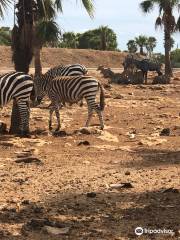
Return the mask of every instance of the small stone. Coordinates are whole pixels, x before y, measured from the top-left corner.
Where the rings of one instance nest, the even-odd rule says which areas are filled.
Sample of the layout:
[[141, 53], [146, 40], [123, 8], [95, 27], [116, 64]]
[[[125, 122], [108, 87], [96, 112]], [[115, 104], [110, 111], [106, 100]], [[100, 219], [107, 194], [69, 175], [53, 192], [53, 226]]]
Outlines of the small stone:
[[163, 190], [162, 193], [179, 193], [179, 190], [174, 188], [170, 188]]
[[87, 141], [81, 141], [76, 145], [81, 146], [82, 145], [89, 146], [91, 144]]
[[89, 198], [95, 198], [96, 197], [96, 193], [94, 192], [90, 192], [85, 195]]
[[58, 228], [49, 226], [44, 226], [43, 229], [46, 233], [54, 235], [65, 235], [69, 233], [70, 229], [69, 227], [62, 228]]
[[90, 135], [91, 133], [91, 131], [87, 128], [83, 128], [79, 130], [79, 132], [86, 135]]
[[165, 128], [160, 132], [160, 136], [170, 136], [170, 129], [169, 128]]
[[130, 173], [131, 172], [127, 171], [126, 170], [125, 175], [130, 175]]
[[42, 161], [35, 157], [28, 157], [26, 158], [21, 158], [14, 161], [17, 163], [27, 163], [25, 164], [30, 163], [42, 164]]

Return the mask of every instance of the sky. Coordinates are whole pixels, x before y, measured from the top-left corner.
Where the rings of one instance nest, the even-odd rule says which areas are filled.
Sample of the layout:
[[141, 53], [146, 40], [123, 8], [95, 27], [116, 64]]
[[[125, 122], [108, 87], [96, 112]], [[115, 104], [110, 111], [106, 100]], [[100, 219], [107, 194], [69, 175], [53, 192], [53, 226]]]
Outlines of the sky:
[[[117, 36], [118, 44], [118, 48], [123, 51], [127, 49], [127, 45], [128, 40], [133, 39], [138, 36], [142, 34], [148, 36], [155, 36], [157, 40], [157, 46], [155, 50], [157, 52], [164, 52], [163, 41], [163, 31], [159, 29], [160, 30], [155, 30], [154, 25], [156, 19], [158, 15], [158, 10], [156, 9], [150, 14], [146, 15], [142, 12], [139, 6], [140, 0], [93, 0], [95, 8], [94, 18], [92, 20], [83, 7], [81, 0], [62, 0], [63, 4], [63, 14], [58, 14], [57, 21], [62, 31], [63, 32], [70, 31], [79, 32], [83, 32], [87, 30], [97, 28], [102, 25], [108, 26], [113, 29]], [[0, 22], [0, 26], [13, 26], [13, 21], [12, 12], [10, 9], [7, 15], [6, 13], [5, 19]], [[173, 37], [176, 42], [175, 47], [180, 45], [180, 33], [176, 33]]]

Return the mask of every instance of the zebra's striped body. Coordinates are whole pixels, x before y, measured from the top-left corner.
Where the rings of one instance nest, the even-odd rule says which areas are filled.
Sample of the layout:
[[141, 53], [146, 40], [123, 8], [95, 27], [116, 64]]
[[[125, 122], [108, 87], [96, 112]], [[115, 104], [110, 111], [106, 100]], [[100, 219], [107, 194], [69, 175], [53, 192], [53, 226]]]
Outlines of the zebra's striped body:
[[[40, 78], [42, 81], [51, 80], [55, 78], [55, 77], [62, 76], [74, 76], [83, 75], [87, 74], [88, 70], [87, 69], [84, 65], [78, 64], [70, 64], [68, 65], [62, 65], [56, 66], [50, 69], [44, 74], [40, 76], [36, 76], [36, 78]], [[81, 102], [81, 106], [83, 104], [82, 100]], [[64, 104], [63, 101], [62, 104]]]
[[0, 76], [0, 107], [4, 106], [13, 99], [17, 101], [18, 108], [20, 115], [20, 123], [21, 121], [20, 127], [22, 134], [27, 132], [29, 121], [29, 101], [30, 97], [33, 87], [33, 81], [31, 77], [31, 76], [21, 72], [13, 72], [5, 74], [4, 74]]
[[[35, 79], [34, 84], [35, 82], [35, 87], [38, 101], [41, 101], [42, 96], [47, 94], [51, 102], [49, 125], [49, 129], [51, 130], [52, 120], [52, 115], [55, 110], [58, 124], [56, 131], [58, 131], [60, 127], [60, 122], [59, 107], [61, 103], [76, 103], [83, 98], [85, 98], [87, 102], [88, 108], [88, 118], [86, 123], [86, 127], [88, 127], [94, 109], [96, 111], [99, 117], [101, 128], [102, 130], [104, 127], [102, 113], [105, 104], [104, 101], [104, 91], [102, 86], [97, 80], [92, 77], [88, 76], [73, 76], [75, 77], [69, 76], [60, 76], [62, 77], [57, 77], [53, 80], [39, 81], [39, 79]], [[96, 102], [96, 95], [100, 87], [100, 107]]]
[[80, 64], [68, 64], [70, 65], [66, 65], [64, 66], [62, 65], [56, 66], [48, 70], [44, 75], [44, 77], [53, 79], [54, 78], [58, 76], [72, 76], [83, 75], [87, 74], [88, 71], [86, 67]]

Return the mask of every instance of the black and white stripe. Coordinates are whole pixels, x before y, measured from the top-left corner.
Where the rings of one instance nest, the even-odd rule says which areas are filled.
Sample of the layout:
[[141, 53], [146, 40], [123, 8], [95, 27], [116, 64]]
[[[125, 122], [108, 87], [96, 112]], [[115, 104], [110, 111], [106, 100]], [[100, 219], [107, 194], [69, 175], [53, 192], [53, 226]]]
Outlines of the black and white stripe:
[[[68, 65], [62, 65], [56, 66], [48, 70], [46, 73], [39, 76], [36, 76], [36, 78], [40, 78], [42, 81], [51, 80], [55, 78], [55, 77], [62, 76], [74, 76], [83, 75], [87, 74], [88, 70], [87, 69], [84, 65], [78, 64], [70, 64]], [[83, 105], [83, 102], [81, 101], [80, 105]]]
[[78, 64], [68, 64], [70, 65], [66, 65], [64, 66], [62, 65], [56, 66], [48, 70], [44, 75], [45, 78], [49, 78], [53, 79], [54, 78], [57, 76], [72, 76], [83, 75], [87, 74], [88, 70], [87, 69], [84, 65]]
[[29, 101], [30, 97], [33, 87], [33, 81], [31, 77], [31, 76], [21, 72], [12, 72], [10, 73], [4, 74], [0, 76], [0, 107], [4, 106], [13, 99], [16, 100], [17, 103], [20, 116], [20, 129], [23, 135], [27, 131], [29, 123]]
[[[62, 103], [76, 103], [84, 98], [86, 99], [88, 107], [88, 118], [85, 126], [88, 127], [90, 120], [92, 116], [93, 110], [95, 110], [99, 117], [101, 128], [102, 130], [104, 127], [102, 112], [105, 104], [104, 99], [104, 91], [102, 86], [97, 80], [92, 77], [85, 75], [81, 76], [65, 76], [57, 77], [52, 80], [43, 80], [43, 81], [39, 78], [34, 79], [35, 88], [37, 96], [37, 100], [40, 102], [43, 96], [47, 95], [51, 101], [50, 110], [49, 128], [51, 131], [52, 119], [52, 115], [55, 110], [58, 125], [56, 131], [58, 131], [60, 127], [60, 119], [59, 108]], [[96, 102], [96, 95], [100, 87], [100, 106]]]

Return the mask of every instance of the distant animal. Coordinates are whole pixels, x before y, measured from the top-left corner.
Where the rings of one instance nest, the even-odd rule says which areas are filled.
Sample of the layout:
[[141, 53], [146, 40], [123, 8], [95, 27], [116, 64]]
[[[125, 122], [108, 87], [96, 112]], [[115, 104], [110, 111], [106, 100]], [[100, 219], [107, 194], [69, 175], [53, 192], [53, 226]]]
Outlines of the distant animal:
[[[92, 77], [83, 75], [81, 76], [61, 76], [57, 77], [52, 80], [47, 78], [44, 79], [40, 78], [34, 78], [35, 89], [37, 97], [37, 101], [41, 101], [42, 98], [47, 94], [50, 100], [51, 100], [50, 109], [49, 126], [49, 130], [52, 130], [52, 115], [55, 110], [57, 121], [57, 126], [56, 131], [59, 131], [60, 127], [60, 120], [59, 107], [61, 103], [76, 103], [83, 98], [85, 98], [87, 102], [88, 110], [88, 118], [85, 125], [87, 128], [93, 113], [93, 109], [97, 113], [99, 118], [101, 129], [105, 128], [104, 127], [102, 112], [104, 110], [105, 102], [104, 90], [101, 84], [97, 80]], [[96, 96], [99, 89], [100, 89], [100, 106], [96, 102]]]
[[162, 64], [158, 63], [156, 63], [152, 61], [149, 59], [138, 60], [132, 57], [133, 56], [129, 56], [127, 57], [126, 57], [123, 63], [124, 69], [125, 70], [126, 70], [133, 65], [138, 69], [142, 71], [144, 80], [145, 80], [146, 85], [147, 83], [147, 77], [148, 71], [156, 71], [158, 74], [158, 76], [162, 75], [162, 74], [161, 70]]
[[28, 127], [29, 123], [29, 102], [33, 87], [33, 81], [31, 76], [26, 74], [22, 72], [12, 72], [10, 73], [4, 74], [0, 76], [0, 107], [4, 106], [9, 102], [14, 99], [17, 103], [20, 117], [20, 125], [21, 135], [26, 135], [29, 131]]
[[[50, 69], [44, 74], [35, 77], [43, 80], [41, 81], [51, 80], [58, 76], [73, 76], [84, 75], [88, 73], [88, 72], [87, 68], [83, 65], [79, 64], [71, 64], [67, 65], [59, 65], [54, 67]], [[83, 102], [81, 101], [80, 105], [83, 105]], [[35, 96], [34, 97], [35, 99]]]
[[114, 76], [114, 72], [109, 68], [107, 68], [102, 65], [100, 65], [97, 69], [98, 72], [99, 70], [102, 75], [103, 73], [104, 78], [112, 78]]

